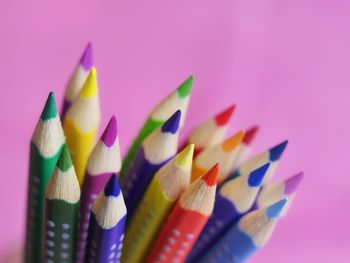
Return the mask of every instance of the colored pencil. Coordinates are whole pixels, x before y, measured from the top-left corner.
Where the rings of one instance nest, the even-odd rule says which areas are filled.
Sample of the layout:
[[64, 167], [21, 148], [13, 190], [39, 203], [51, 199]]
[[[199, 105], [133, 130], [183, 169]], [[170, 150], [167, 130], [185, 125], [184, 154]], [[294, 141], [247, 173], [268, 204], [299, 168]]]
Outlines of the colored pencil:
[[157, 170], [170, 160], [176, 153], [178, 144], [178, 133], [181, 116], [181, 111], [177, 110], [160, 128], [156, 130], [144, 140], [133, 162], [122, 183], [122, 189], [128, 211], [128, 216], [131, 218], [138, 203], [148, 186]]
[[250, 257], [258, 250], [262, 248], [269, 240], [280, 217], [281, 211], [286, 202], [284, 199], [268, 207], [253, 211], [242, 217], [240, 221], [229, 229], [218, 242], [217, 242], [209, 249], [202, 256], [197, 262], [221, 262], [219, 263], [233, 262], [237, 263], [246, 261]]
[[45, 204], [44, 235], [45, 237], [43, 245], [44, 246], [43, 257], [44, 262], [69, 262], [73, 263], [75, 259], [75, 244], [79, 210], [80, 188], [67, 146], [64, 146], [61, 153], [59, 160], [50, 180], [49, 181], [45, 190]]
[[77, 250], [76, 262], [82, 262], [84, 258], [86, 245], [91, 208], [93, 203], [97, 196], [103, 189], [113, 172], [118, 175], [121, 165], [121, 160], [119, 142], [117, 131], [117, 122], [115, 117], [113, 116], [110, 120], [101, 137], [94, 148], [88, 160], [86, 172], [83, 183], [80, 207], [80, 213]]
[[191, 131], [189, 137], [184, 141], [186, 141], [185, 145], [191, 144], [195, 145], [194, 157], [196, 157], [203, 149], [214, 146], [224, 141], [228, 127], [229, 121], [235, 109], [235, 105], [231, 105], [231, 106], [227, 108], [210, 119], [203, 122], [198, 125]]
[[67, 111], [63, 124], [65, 134], [68, 146], [72, 155], [73, 162], [80, 185], [82, 185], [83, 180], [88, 157], [93, 147], [100, 120], [100, 108], [99, 104], [96, 69], [92, 68], [80, 92], [78, 97]]
[[194, 182], [182, 193], [178, 202], [167, 219], [152, 248], [145, 261], [149, 263], [158, 262], [183, 262], [189, 253], [213, 211], [219, 166], [218, 163], [205, 174]]
[[297, 189], [300, 183], [303, 178], [303, 172], [297, 174], [286, 179], [286, 180], [268, 185], [262, 188], [260, 192], [256, 201], [255, 207], [258, 208], [266, 207], [282, 199], [286, 199], [287, 201], [281, 213], [281, 216], [284, 216], [287, 212], [294, 198]]
[[121, 182], [123, 180], [126, 174], [142, 143], [144, 139], [163, 124], [175, 111], [180, 110], [182, 114], [180, 125], [181, 128], [184, 123], [186, 116], [190, 95], [191, 90], [193, 81], [193, 77], [191, 76], [183, 82], [176, 90], [171, 93], [158, 104], [157, 104], [148, 117], [142, 128], [139, 132], [132, 144], [126, 156], [123, 161], [120, 177]]
[[199, 238], [193, 248], [187, 260], [188, 263], [194, 260], [204, 253], [217, 240], [229, 227], [233, 225], [246, 213], [252, 208], [260, 189], [263, 178], [269, 166], [269, 162], [247, 175], [236, 178], [228, 181], [221, 186], [217, 192], [213, 214], [209, 219]]
[[198, 178], [207, 170], [217, 162], [220, 164], [220, 171], [218, 175], [218, 183], [222, 182], [229, 174], [232, 170], [235, 163], [236, 158], [239, 146], [244, 136], [245, 132], [242, 130], [240, 131], [224, 141], [224, 142], [212, 147], [207, 148], [200, 153], [194, 161], [192, 171], [192, 181], [194, 181]]
[[274, 174], [280, 159], [288, 143], [287, 140], [274, 146], [269, 149], [254, 156], [245, 161], [234, 171], [228, 176], [228, 179], [235, 178], [242, 175], [247, 174], [266, 163], [270, 162], [269, 168], [263, 180], [263, 185], [266, 185], [269, 180]]
[[165, 165], [157, 171], [145, 193], [127, 227], [122, 260], [124, 262], [142, 262], [144, 259], [156, 235], [176, 201], [185, 188], [190, 184], [193, 153], [194, 149], [194, 145], [190, 144]]
[[90, 71], [93, 65], [93, 57], [92, 44], [88, 43], [85, 48], [85, 49], [68, 82], [65, 89], [64, 99], [61, 114], [61, 118], [63, 119], [68, 109], [76, 98], [77, 98], [82, 87], [87, 78]]
[[237, 155], [236, 167], [234, 167], [234, 171], [243, 161], [245, 161], [249, 155], [251, 151], [251, 144], [253, 141], [259, 128], [258, 126], [254, 126], [246, 130], [245, 134], [241, 144], [240, 143], [239, 149]]
[[121, 254], [121, 250], [123, 245], [125, 221], [127, 212], [116, 174], [113, 174], [104, 189], [99, 195], [93, 204], [91, 213], [89, 231], [87, 251], [86, 255], [85, 262], [97, 263], [114, 262], [120, 262]]
[[25, 254], [25, 262], [30, 263], [35, 263], [40, 261], [41, 253], [44, 197], [44, 191], [48, 181], [55, 167], [65, 141], [64, 135], [60, 120], [57, 111], [54, 94], [50, 92], [39, 120], [37, 124], [33, 135], [31, 139], [30, 148], [30, 153], [29, 176], [28, 182], [27, 205], [26, 231]]

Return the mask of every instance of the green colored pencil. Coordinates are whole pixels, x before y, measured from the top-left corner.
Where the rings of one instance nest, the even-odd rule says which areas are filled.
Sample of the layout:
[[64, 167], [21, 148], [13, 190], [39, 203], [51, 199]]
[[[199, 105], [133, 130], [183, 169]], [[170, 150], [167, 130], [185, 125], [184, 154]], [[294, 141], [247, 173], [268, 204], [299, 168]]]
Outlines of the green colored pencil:
[[62, 147], [65, 143], [64, 135], [60, 120], [57, 111], [54, 95], [51, 91], [48, 97], [44, 108], [31, 140], [30, 149], [29, 181], [28, 186], [26, 235], [25, 254], [24, 262], [28, 263], [35, 263], [40, 262], [41, 253], [42, 224], [44, 200], [44, 190], [58, 160]]
[[174, 91], [165, 98], [154, 108], [135, 139], [123, 161], [123, 164], [120, 173], [120, 180], [123, 179], [141, 144], [144, 139], [155, 130], [158, 128], [167, 120], [178, 110], [181, 110], [182, 115], [180, 125], [181, 128], [184, 123], [185, 118], [189, 101], [190, 93], [192, 86], [193, 81], [193, 77], [190, 76]]
[[75, 260], [75, 249], [77, 230], [80, 194], [80, 187], [67, 146], [64, 146], [56, 168], [46, 188], [45, 192], [44, 231], [43, 256], [44, 262], [58, 262], [73, 263]]

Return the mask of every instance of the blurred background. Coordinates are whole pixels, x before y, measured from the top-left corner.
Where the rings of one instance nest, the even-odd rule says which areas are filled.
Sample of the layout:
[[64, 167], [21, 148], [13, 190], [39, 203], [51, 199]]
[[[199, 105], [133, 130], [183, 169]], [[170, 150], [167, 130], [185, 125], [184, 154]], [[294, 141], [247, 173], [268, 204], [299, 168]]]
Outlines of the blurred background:
[[305, 171], [305, 177], [287, 217], [280, 222], [269, 244], [252, 258], [251, 262], [349, 262], [350, 227], [349, 176], [347, 167], [350, 129], [349, 119], [350, 109], [350, 2], [340, 0], [303, 0], [287, 1], [283, 0], [161, 1], [20, 1], [0, 1], [0, 118], [1, 122], [0, 137], [1, 180], [0, 185], [0, 262], [16, 262], [23, 241], [29, 148], [29, 141], [49, 90], [54, 92], [60, 106], [66, 81], [73, 70], [87, 42], [92, 40], [98, 74], [103, 118], [100, 127], [104, 127], [112, 114], [117, 116], [123, 153], [124, 153], [151, 108], [190, 74], [196, 76], [184, 135], [195, 125], [233, 103], [237, 103], [237, 109], [232, 121], [231, 132], [257, 124], [261, 127], [252, 152], [259, 152], [285, 139], [290, 141], [274, 179], [279, 180], [301, 171]]

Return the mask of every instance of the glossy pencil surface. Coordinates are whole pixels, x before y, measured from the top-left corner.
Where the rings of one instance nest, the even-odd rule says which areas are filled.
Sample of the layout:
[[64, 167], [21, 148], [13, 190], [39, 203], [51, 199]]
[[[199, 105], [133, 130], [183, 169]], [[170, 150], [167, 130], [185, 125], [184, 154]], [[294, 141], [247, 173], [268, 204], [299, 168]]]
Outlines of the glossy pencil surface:
[[44, 191], [54, 169], [61, 152], [63, 146], [65, 142], [64, 134], [58, 114], [54, 96], [55, 95], [51, 92], [48, 97], [44, 108], [31, 140], [30, 147], [30, 154], [29, 175], [28, 186], [26, 231], [25, 254], [25, 262], [30, 263], [39, 261], [41, 256], [42, 231], [43, 223]]

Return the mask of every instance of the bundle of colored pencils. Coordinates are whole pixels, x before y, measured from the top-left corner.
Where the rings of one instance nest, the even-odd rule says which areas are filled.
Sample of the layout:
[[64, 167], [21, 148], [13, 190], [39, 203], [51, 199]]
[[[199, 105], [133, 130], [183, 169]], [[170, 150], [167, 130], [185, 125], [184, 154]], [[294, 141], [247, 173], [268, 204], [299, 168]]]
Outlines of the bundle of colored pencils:
[[287, 145], [286, 140], [254, 156], [249, 156], [251, 145], [258, 129], [258, 125], [226, 137], [229, 121], [235, 110], [235, 105], [230, 106], [194, 128], [179, 147], [179, 135], [184, 124], [194, 77], [190, 77], [153, 108], [122, 162], [121, 158], [116, 117], [112, 116], [99, 139], [95, 142], [100, 122], [100, 110], [96, 69], [93, 65], [92, 47], [89, 42], [67, 85], [61, 115], [58, 114], [54, 94], [50, 92], [31, 140], [28, 191], [26, 237], [24, 261], [29, 263], [113, 262], [137, 263], [142, 262], [243, 262], [267, 243], [279, 219], [285, 215], [303, 175], [299, 173], [280, 182], [270, 183], [271, 178]]

